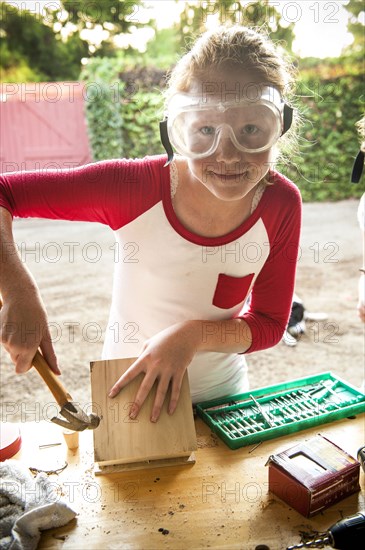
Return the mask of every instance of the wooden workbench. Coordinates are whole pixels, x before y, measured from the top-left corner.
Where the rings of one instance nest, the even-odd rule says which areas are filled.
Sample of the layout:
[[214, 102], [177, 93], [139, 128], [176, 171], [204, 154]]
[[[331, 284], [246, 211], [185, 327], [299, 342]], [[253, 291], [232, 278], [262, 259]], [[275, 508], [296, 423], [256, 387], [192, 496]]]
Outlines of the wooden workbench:
[[[93, 469], [92, 433], [86, 432], [80, 433], [80, 445], [78, 451], [69, 451], [64, 443], [60, 427], [49, 422], [21, 423], [23, 442], [21, 451], [15, 457], [27, 465], [50, 470], [60, 467], [67, 461], [69, 466], [60, 474], [50, 477], [55, 485], [78, 514], [77, 518], [65, 527], [47, 531], [43, 534], [39, 549], [119, 549], [183, 549], [218, 548], [252, 550], [265, 544], [270, 550], [285, 550], [287, 546], [300, 542], [299, 531], [324, 530], [343, 517], [365, 508], [364, 471], [360, 473], [361, 492], [351, 496], [309, 520], [302, 516], [276, 497], [268, 492], [268, 473], [265, 464], [270, 454], [275, 454], [319, 433], [323, 434], [354, 456], [365, 439], [364, 414], [354, 419], [346, 419], [262, 443], [258, 448], [248, 447], [233, 451], [224, 445], [200, 419], [196, 420], [198, 447], [195, 464], [118, 473], [94, 477]], [[61, 445], [39, 449], [39, 445], [61, 443]]]

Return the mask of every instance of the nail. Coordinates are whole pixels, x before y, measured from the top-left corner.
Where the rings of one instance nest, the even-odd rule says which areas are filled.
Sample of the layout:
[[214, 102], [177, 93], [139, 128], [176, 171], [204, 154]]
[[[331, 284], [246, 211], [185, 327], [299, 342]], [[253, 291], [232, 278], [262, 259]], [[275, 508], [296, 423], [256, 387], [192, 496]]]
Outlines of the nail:
[[157, 421], [157, 417], [156, 415], [152, 415], [151, 418], [151, 422], [156, 423]]
[[132, 403], [130, 407], [129, 413], [129, 417], [132, 419], [135, 419], [138, 413], [138, 405], [137, 407], [135, 403]]

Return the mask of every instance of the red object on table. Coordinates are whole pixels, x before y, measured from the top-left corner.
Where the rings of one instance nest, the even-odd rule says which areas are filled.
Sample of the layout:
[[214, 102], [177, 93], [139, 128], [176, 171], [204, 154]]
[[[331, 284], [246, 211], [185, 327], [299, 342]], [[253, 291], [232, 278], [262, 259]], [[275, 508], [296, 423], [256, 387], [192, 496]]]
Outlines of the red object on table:
[[345, 451], [323, 436], [319, 434], [309, 440], [298, 444], [276, 455], [271, 455], [268, 460], [269, 472], [269, 490], [306, 517], [311, 517], [348, 496], [360, 490], [359, 479], [360, 463]]
[[4, 461], [12, 457], [20, 450], [22, 441], [21, 438], [20, 430], [17, 424], [5, 422], [0, 423], [0, 461]]

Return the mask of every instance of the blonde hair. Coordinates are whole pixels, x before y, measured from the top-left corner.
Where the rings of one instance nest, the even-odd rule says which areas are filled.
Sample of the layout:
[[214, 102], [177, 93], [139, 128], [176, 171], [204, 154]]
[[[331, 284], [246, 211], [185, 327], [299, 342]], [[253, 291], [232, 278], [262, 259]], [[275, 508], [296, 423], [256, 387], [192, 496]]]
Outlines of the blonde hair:
[[[221, 26], [200, 36], [189, 51], [180, 59], [170, 74], [165, 92], [166, 104], [171, 96], [178, 92], [188, 92], [194, 81], [202, 81], [209, 74], [213, 74], [218, 71], [233, 70], [248, 73], [262, 84], [271, 85], [279, 91], [283, 99], [287, 101], [293, 96], [294, 74], [294, 68], [283, 51], [271, 41], [264, 31], [236, 25], [231, 26]], [[297, 140], [296, 131], [300, 118], [298, 111], [294, 111], [293, 122], [291, 128], [280, 140], [280, 153], [281, 161], [286, 155], [293, 154]]]
[[194, 80], [199, 80], [212, 71], [231, 69], [236, 69], [248, 72], [258, 78], [261, 83], [271, 84], [284, 96], [289, 92], [293, 81], [292, 68], [285, 58], [284, 54], [277, 49], [269, 38], [262, 33], [250, 28], [235, 25], [230, 27], [221, 26], [214, 30], [205, 32], [195, 43], [190, 51], [182, 57], [171, 72], [166, 93], [167, 98], [177, 92], [187, 92]]

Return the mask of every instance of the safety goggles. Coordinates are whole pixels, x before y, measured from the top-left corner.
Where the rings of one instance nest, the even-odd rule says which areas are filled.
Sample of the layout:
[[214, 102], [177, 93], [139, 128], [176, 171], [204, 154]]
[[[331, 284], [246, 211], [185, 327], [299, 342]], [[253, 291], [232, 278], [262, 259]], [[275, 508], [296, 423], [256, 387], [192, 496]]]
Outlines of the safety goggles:
[[250, 153], [256, 153], [264, 151], [273, 146], [279, 138], [289, 129], [292, 119], [292, 109], [283, 102], [278, 91], [272, 87], [264, 87], [259, 97], [254, 99], [245, 98], [231, 101], [220, 101], [215, 98], [204, 98], [182, 93], [175, 94], [169, 101], [165, 120], [160, 123], [161, 140], [168, 154], [168, 164], [173, 157], [172, 145], [178, 153], [192, 159], [202, 159], [215, 153], [221, 140], [228, 138], [239, 151]]

